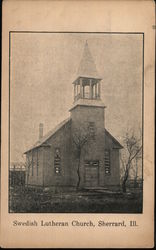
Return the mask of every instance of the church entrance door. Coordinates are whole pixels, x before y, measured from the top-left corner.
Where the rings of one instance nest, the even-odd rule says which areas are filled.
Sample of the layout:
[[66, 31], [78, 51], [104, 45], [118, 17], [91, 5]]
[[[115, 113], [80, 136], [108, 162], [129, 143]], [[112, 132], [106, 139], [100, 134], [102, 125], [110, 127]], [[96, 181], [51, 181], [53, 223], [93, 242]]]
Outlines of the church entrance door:
[[88, 187], [96, 187], [98, 186], [99, 172], [99, 161], [95, 160], [97, 161], [85, 161], [85, 186]]

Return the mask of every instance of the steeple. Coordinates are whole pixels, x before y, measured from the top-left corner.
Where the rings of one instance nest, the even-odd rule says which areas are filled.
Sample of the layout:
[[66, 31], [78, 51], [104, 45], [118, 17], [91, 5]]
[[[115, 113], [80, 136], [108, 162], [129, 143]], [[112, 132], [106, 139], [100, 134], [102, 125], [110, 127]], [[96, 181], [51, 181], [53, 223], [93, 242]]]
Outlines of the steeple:
[[98, 75], [98, 74], [95, 63], [92, 56], [88, 46], [88, 42], [86, 41], [84, 49], [83, 54], [78, 70], [78, 76], [92, 78], [99, 78]]
[[77, 79], [73, 82], [74, 86], [74, 102], [80, 99], [100, 100], [100, 81], [102, 80], [99, 76], [97, 71], [96, 66], [91, 53], [89, 49], [88, 42], [86, 41], [84, 49], [83, 54], [78, 70], [78, 75]]

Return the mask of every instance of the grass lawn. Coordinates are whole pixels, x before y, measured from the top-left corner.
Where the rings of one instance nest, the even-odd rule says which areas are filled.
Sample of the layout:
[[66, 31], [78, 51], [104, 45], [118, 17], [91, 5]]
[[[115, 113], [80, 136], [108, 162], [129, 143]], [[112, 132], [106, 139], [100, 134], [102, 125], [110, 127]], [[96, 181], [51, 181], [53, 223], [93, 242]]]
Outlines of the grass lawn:
[[138, 190], [134, 190], [125, 194], [121, 192], [113, 192], [101, 191], [103, 192], [95, 191], [89, 191], [83, 190], [85, 191], [63, 193], [55, 194], [51, 192], [45, 192], [36, 190], [28, 190], [23, 187], [15, 187], [10, 189], [10, 212], [17, 213], [142, 213], [142, 192]]

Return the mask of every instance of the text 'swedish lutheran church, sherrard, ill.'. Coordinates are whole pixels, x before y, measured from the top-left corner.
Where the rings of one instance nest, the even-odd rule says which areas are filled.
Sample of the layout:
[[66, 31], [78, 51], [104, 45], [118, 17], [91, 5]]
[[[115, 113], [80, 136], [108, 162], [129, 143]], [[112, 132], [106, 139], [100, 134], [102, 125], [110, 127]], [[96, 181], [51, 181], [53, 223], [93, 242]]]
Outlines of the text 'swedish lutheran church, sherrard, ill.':
[[73, 83], [74, 93], [74, 103], [70, 110], [70, 117], [59, 124], [51, 131], [47, 135], [43, 136], [43, 124], [40, 124], [39, 131], [39, 139], [34, 146], [33, 146], [25, 152], [27, 161], [26, 185], [33, 187], [47, 187], [62, 190], [67, 190], [79, 188], [105, 188], [120, 187], [120, 171], [119, 152], [122, 147], [120, 143], [109, 133], [105, 127], [105, 107], [101, 100], [100, 87], [102, 79], [98, 75], [95, 64], [88, 46], [87, 42], [86, 42], [81, 62], [78, 71], [77, 77]]

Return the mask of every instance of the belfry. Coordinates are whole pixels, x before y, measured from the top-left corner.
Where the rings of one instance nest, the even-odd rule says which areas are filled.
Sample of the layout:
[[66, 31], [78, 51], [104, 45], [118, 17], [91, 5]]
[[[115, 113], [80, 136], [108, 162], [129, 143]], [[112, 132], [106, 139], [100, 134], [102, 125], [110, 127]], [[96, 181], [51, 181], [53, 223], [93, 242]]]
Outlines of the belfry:
[[101, 79], [98, 75], [95, 64], [89, 49], [87, 41], [84, 48], [84, 50], [82, 60], [81, 60], [77, 75], [78, 75], [77, 79], [73, 82], [74, 86], [74, 101], [76, 101], [79, 99], [93, 99], [97, 100], [100, 99], [100, 85]]

